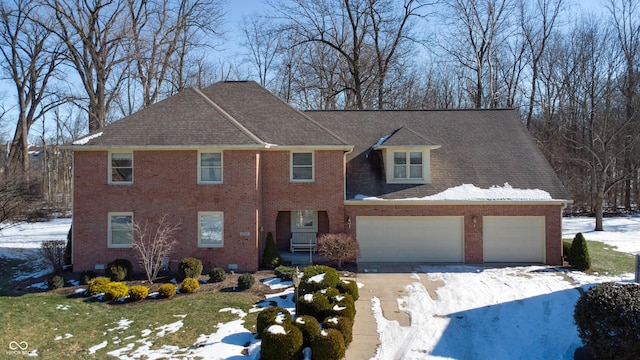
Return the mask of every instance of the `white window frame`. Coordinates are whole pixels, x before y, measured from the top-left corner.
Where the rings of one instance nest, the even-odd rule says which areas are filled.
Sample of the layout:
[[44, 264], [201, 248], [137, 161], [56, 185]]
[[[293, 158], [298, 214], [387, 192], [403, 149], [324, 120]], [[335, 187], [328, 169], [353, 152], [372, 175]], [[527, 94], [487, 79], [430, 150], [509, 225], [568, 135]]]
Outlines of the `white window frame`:
[[[224, 164], [224, 155], [222, 151], [198, 151], [198, 184], [223, 184], [224, 170], [223, 172]], [[202, 154], [212, 154], [215, 153], [220, 154], [220, 181], [210, 181], [202, 179]], [[215, 166], [210, 168], [216, 168]]]
[[[430, 151], [422, 148], [417, 149], [415, 148], [386, 148], [385, 151], [386, 152], [385, 157], [387, 183], [421, 184], [426, 184], [430, 182]], [[420, 178], [415, 177], [411, 178], [411, 168], [410, 159], [411, 153], [420, 153], [422, 157], [422, 170]], [[400, 178], [395, 177], [395, 153], [405, 153], [406, 162], [405, 167], [406, 177]]]
[[[203, 248], [224, 248], [224, 212], [220, 211], [207, 211], [205, 212], [198, 212], [198, 247]], [[202, 240], [202, 216], [221, 216], [221, 231], [222, 235], [219, 244], [203, 243]]]
[[[310, 151], [301, 150], [297, 151], [290, 151], [290, 182], [314, 182], [315, 176], [315, 151]], [[309, 167], [309, 165], [294, 165], [294, 154], [311, 154], [311, 179], [294, 179], [294, 168], [298, 167], [300, 168], [305, 167]]]
[[[109, 152], [108, 157], [109, 168], [108, 171], [108, 183], [111, 184], [124, 185], [128, 185], [133, 184], [134, 178], [134, 155], [133, 151], [112, 151], [114, 152]], [[113, 169], [114, 171], [113, 162], [113, 156], [117, 154], [129, 154], [131, 157], [131, 181], [118, 181], [113, 179]]]
[[[107, 218], [108, 248], [133, 248], [133, 222], [134, 220], [133, 216], [133, 212], [109, 212]], [[127, 216], [131, 217], [131, 244], [113, 244], [113, 238], [112, 217], [120, 217], [123, 216]]]
[[[318, 212], [311, 210], [291, 210], [291, 232], [309, 232], [318, 233]], [[307, 212], [311, 214], [312, 220], [312, 226], [305, 226], [300, 224], [299, 220], [302, 216], [301, 212]]]

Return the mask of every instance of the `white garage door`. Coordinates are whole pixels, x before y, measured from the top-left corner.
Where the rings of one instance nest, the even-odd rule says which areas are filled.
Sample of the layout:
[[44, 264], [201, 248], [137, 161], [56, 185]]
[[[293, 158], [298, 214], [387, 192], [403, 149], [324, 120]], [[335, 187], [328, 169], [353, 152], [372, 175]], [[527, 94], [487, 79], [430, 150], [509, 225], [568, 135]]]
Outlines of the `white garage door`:
[[463, 261], [463, 217], [394, 216], [357, 216], [356, 221], [356, 233], [360, 248], [359, 262], [454, 262], [458, 263]]
[[543, 263], [545, 260], [545, 220], [544, 216], [485, 216], [483, 219], [483, 250], [484, 262], [524, 262]]

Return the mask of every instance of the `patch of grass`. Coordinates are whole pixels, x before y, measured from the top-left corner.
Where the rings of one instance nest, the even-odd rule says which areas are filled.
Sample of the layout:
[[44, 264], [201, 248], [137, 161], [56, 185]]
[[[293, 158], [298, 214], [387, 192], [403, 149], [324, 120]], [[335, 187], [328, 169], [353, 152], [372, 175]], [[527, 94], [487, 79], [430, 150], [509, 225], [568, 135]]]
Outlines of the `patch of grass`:
[[[0, 344], [7, 344], [12, 341], [28, 343], [28, 351], [37, 349], [40, 357], [48, 359], [85, 359], [93, 356], [88, 354], [91, 347], [107, 341], [108, 345], [94, 354], [95, 358], [106, 358], [108, 352], [134, 344], [132, 352], [144, 344], [137, 341], [144, 339], [152, 344], [151, 349], [157, 349], [166, 344], [185, 348], [194, 344], [200, 334], [210, 334], [217, 330], [216, 324], [238, 319], [237, 315], [219, 310], [225, 308], [241, 309], [247, 312], [259, 298], [255, 295], [247, 293], [204, 292], [165, 300], [147, 300], [129, 304], [113, 305], [96, 302], [87, 302], [85, 298], [70, 298], [64, 295], [49, 293], [26, 294], [19, 297], [0, 297], [0, 340]], [[182, 321], [184, 325], [176, 333], [168, 333], [162, 337], [158, 336], [160, 327]], [[252, 314], [245, 317], [245, 328], [254, 329], [257, 314]], [[119, 327], [119, 320], [127, 320], [131, 322], [127, 328]], [[151, 335], [143, 336], [143, 332], [149, 331]], [[0, 348], [0, 354], [4, 354], [6, 349]]]
[[[591, 274], [596, 273], [603, 275], [617, 276], [628, 273], [634, 273], [635, 269], [635, 257], [631, 254], [618, 251], [611, 246], [601, 242], [595, 241], [587, 241], [587, 245], [591, 262], [591, 268], [586, 272]], [[565, 238], [564, 243], [570, 245], [572, 240], [566, 240]]]

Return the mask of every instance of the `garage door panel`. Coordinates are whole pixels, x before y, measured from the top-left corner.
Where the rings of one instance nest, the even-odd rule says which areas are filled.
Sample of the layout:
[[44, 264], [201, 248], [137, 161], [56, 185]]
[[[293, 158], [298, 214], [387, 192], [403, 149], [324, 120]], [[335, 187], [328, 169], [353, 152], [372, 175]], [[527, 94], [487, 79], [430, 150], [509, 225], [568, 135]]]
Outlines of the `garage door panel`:
[[545, 220], [544, 216], [485, 216], [483, 219], [483, 246], [484, 262], [534, 262], [536, 263], [545, 261]]
[[463, 262], [463, 217], [393, 216], [357, 216], [356, 231], [360, 247], [360, 254], [359, 261], [364, 262]]

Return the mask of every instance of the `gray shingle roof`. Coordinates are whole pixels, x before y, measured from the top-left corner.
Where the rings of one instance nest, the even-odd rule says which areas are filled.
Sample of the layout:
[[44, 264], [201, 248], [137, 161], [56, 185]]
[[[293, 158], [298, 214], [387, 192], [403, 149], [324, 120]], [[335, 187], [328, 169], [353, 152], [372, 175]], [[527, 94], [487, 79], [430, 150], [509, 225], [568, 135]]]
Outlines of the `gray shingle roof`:
[[[570, 199], [568, 194], [555, 173], [524, 126], [515, 110], [427, 110], [423, 111], [311, 111], [306, 113], [354, 146], [347, 165], [347, 200], [358, 194], [392, 199], [430, 196], [463, 184], [472, 184], [481, 188], [508, 183], [514, 188], [546, 190], [554, 199]], [[380, 150], [374, 150], [372, 146], [381, 138], [398, 129], [411, 129], [405, 133], [410, 136], [395, 138], [395, 134], [383, 143], [387, 146], [415, 145], [421, 137], [429, 140], [424, 144], [442, 146], [431, 151], [430, 184], [387, 184]]]

